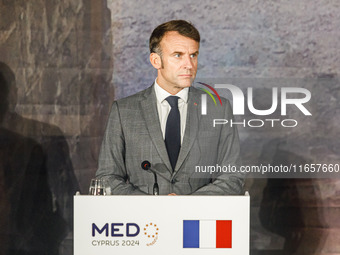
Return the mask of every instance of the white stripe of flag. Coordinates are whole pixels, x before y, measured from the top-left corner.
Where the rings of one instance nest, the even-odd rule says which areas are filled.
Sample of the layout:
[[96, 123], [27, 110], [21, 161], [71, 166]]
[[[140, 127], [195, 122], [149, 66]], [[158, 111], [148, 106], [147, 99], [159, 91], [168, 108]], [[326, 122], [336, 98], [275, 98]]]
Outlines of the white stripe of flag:
[[199, 231], [200, 235], [200, 248], [216, 248], [216, 220], [200, 220], [200, 227]]

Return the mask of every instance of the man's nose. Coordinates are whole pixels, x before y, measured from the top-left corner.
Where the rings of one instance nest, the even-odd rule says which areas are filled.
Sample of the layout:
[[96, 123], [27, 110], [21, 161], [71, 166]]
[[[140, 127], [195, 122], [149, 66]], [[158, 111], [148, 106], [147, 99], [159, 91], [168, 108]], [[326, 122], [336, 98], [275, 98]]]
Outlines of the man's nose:
[[189, 56], [185, 56], [184, 61], [184, 68], [188, 69], [192, 69], [193, 67], [193, 59]]

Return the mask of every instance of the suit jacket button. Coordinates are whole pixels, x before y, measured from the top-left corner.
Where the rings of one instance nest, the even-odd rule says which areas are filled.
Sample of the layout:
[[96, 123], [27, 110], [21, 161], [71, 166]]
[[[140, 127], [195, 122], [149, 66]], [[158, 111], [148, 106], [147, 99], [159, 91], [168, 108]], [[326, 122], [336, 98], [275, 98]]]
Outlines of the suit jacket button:
[[171, 182], [171, 184], [175, 184], [177, 181], [174, 179], [172, 179]]

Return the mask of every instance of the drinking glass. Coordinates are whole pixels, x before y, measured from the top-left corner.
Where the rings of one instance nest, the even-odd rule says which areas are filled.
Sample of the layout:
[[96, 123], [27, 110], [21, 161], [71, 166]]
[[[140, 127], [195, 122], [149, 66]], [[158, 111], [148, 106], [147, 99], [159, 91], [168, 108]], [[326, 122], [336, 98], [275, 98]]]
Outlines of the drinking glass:
[[90, 185], [89, 191], [89, 195], [106, 195], [106, 189], [103, 180], [99, 179], [92, 179]]

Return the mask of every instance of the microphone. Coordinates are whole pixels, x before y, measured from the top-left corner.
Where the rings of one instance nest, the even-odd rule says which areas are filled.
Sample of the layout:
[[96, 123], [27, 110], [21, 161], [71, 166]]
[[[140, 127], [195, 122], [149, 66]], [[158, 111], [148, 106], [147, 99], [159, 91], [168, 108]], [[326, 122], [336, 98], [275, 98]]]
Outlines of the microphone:
[[142, 169], [146, 171], [152, 172], [154, 175], [154, 182], [153, 191], [153, 195], [159, 195], [159, 187], [157, 181], [157, 177], [156, 173], [151, 167], [151, 163], [148, 161], [143, 161], [141, 165]]

